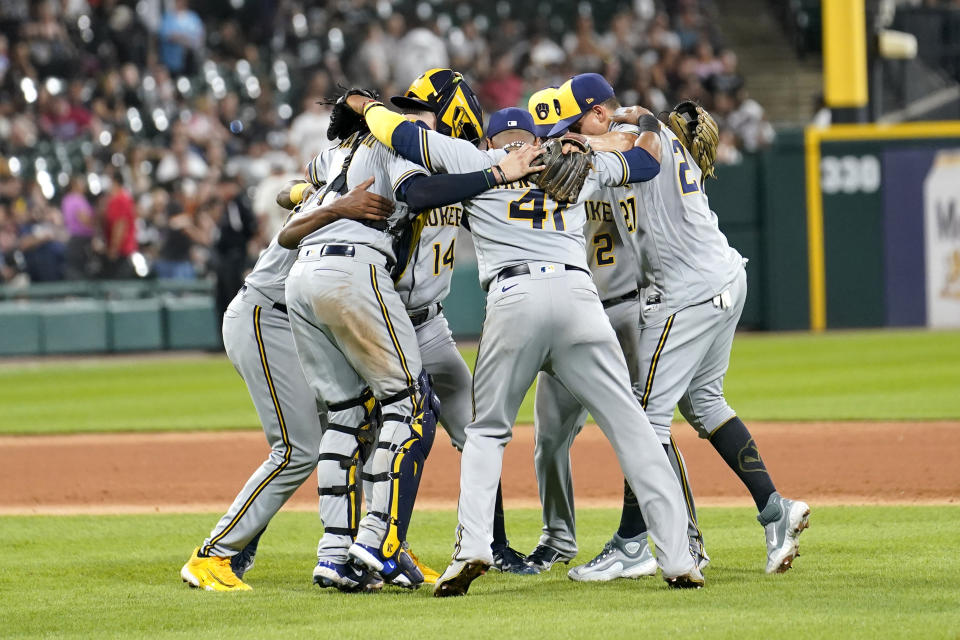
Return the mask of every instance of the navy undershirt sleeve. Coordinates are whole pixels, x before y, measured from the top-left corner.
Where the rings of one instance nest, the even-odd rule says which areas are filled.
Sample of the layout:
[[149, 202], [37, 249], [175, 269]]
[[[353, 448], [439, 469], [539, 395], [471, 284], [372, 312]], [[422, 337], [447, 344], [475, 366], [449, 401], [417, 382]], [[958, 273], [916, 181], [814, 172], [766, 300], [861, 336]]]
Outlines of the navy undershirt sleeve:
[[418, 212], [467, 200], [495, 186], [496, 182], [490, 169], [462, 174], [415, 175], [401, 184], [401, 193], [397, 195], [405, 201], [412, 212]]
[[635, 147], [622, 154], [627, 163], [628, 173], [626, 182], [641, 182], [650, 180], [660, 173], [660, 164], [647, 150], [637, 147]]

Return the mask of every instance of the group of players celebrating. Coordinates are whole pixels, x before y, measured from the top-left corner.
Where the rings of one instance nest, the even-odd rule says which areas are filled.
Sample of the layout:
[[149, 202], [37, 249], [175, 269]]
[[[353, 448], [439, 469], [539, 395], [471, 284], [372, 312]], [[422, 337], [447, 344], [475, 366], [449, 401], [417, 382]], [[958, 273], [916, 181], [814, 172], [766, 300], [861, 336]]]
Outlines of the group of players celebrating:
[[[674, 407], [716, 450], [752, 494], [766, 535], [767, 573], [786, 571], [798, 554], [798, 536], [808, 523], [809, 506], [778, 494], [749, 431], [723, 398], [723, 378], [747, 291], [745, 261], [720, 232], [704, 191], [704, 180], [715, 173], [716, 123], [698, 104], [682, 102], [662, 122], [642, 107], [622, 108], [603, 76], [582, 74], [532, 95], [527, 109], [509, 108], [491, 114], [486, 128], [477, 98], [461, 75], [447, 68], [425, 71], [389, 109], [369, 92], [353, 89], [338, 99], [329, 131], [336, 144], [309, 163], [305, 180], [288, 185], [277, 200], [295, 212], [263, 253], [223, 318], [224, 345], [250, 392], [272, 450], [180, 573], [191, 586], [217, 591], [250, 590], [243, 577], [252, 566], [260, 537], [274, 514], [316, 468], [323, 533], [312, 578], [319, 586], [357, 593], [432, 583], [437, 597], [460, 595], [487, 569], [533, 575], [577, 556], [569, 449], [590, 413], [612, 444], [625, 478], [622, 518], [617, 531], [597, 556], [567, 573], [572, 580], [586, 582], [661, 575], [671, 588], [701, 588], [708, 562], [685, 467], [670, 432]], [[453, 560], [439, 576], [417, 560], [406, 540], [417, 492], [439, 422], [462, 453], [458, 523]], [[521, 402], [537, 379], [535, 464], [545, 522], [538, 546], [526, 556], [510, 547], [505, 531], [500, 481], [502, 460]], [[461, 225], [471, 231], [487, 305], [475, 372], [470, 374], [443, 315]]]

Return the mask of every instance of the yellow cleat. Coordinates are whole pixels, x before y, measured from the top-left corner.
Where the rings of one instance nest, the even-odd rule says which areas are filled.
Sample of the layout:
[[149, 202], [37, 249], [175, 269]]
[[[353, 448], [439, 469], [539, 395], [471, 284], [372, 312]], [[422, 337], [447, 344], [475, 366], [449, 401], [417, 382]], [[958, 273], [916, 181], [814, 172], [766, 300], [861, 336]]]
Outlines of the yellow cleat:
[[427, 566], [413, 553], [408, 543], [404, 543], [405, 551], [410, 557], [424, 576], [423, 583], [434, 585], [440, 576], [440, 574]]
[[199, 547], [197, 547], [186, 564], [182, 568], [180, 574], [183, 581], [187, 583], [192, 587], [212, 591], [252, 591], [251, 587], [238, 578], [232, 570], [229, 557], [198, 557]]

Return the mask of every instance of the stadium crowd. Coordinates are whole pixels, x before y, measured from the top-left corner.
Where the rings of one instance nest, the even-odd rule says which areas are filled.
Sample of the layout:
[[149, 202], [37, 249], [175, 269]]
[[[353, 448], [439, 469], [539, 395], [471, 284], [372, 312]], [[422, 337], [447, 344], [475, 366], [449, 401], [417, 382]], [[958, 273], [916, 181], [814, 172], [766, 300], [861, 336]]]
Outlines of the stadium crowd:
[[317, 102], [335, 92], [338, 83], [378, 88], [384, 96], [400, 92], [426, 68], [451, 67], [463, 72], [480, 95], [485, 112], [525, 104], [531, 92], [583, 72], [603, 72], [625, 104], [640, 103], [659, 113], [683, 98], [698, 99], [713, 112], [721, 126], [720, 163], [737, 163], [742, 152], [768, 146], [774, 135], [761, 106], [747, 96], [735, 55], [716, 30], [711, 0], [655, 0], [478, 4], [460, 0], [311, 2], [302, 0], [4, 0], [0, 5], [0, 282], [24, 283], [65, 279], [145, 277], [188, 278], [215, 276], [222, 282], [234, 282], [282, 223], [284, 212], [273, 203], [274, 193], [325, 145], [329, 108]]

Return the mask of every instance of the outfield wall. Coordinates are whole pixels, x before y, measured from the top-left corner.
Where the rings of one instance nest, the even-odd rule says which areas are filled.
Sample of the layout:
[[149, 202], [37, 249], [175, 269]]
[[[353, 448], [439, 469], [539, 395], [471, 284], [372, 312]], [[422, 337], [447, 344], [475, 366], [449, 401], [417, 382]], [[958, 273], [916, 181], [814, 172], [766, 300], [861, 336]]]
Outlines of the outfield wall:
[[[749, 293], [740, 325], [745, 328], [784, 330], [895, 326], [960, 327], [960, 121], [882, 125], [848, 125], [780, 131], [773, 147], [759, 154], [746, 155], [740, 165], [719, 167], [719, 179], [706, 184], [710, 202], [730, 243], [748, 258]], [[219, 348], [219, 330], [209, 282], [131, 282], [55, 283], [20, 289], [0, 287], [0, 356]], [[474, 339], [481, 331], [485, 297], [478, 283], [476, 263], [460, 243], [451, 294], [443, 306], [455, 336]]]

